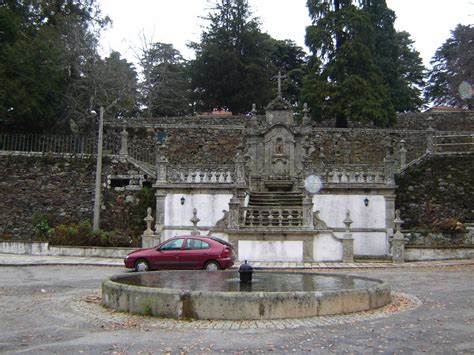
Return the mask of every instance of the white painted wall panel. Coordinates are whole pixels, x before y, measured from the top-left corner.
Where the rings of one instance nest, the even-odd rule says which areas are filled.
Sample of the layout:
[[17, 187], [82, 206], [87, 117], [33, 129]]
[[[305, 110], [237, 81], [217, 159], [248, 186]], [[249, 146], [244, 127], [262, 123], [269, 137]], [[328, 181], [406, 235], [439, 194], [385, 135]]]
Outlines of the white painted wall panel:
[[[346, 210], [350, 210], [350, 216], [353, 221], [351, 228], [385, 228], [386, 208], [385, 200], [384, 196], [380, 195], [313, 195], [314, 211], [319, 210], [321, 219], [330, 227], [345, 227], [343, 222], [346, 217]], [[366, 207], [364, 204], [364, 200], [367, 196], [370, 204]]]
[[246, 260], [251, 261], [274, 261], [297, 262], [303, 262], [303, 241], [244, 241], [240, 240], [238, 248], [238, 253], [240, 261]]
[[[359, 255], [378, 256], [387, 255], [387, 242], [386, 233], [380, 232], [353, 232], [354, 244], [354, 254]], [[344, 233], [336, 233], [337, 237], [342, 237]]]
[[[190, 221], [193, 216], [193, 209], [197, 208], [197, 215], [200, 220], [197, 226], [214, 226], [217, 221], [223, 217], [223, 210], [229, 210], [229, 202], [232, 196], [231, 194], [167, 194], [165, 201], [165, 211], [164, 222], [165, 226], [193, 226]], [[184, 197], [185, 201], [184, 205], [181, 205], [181, 198]]]
[[335, 238], [329, 234], [319, 234], [314, 238], [313, 245], [313, 257], [314, 261], [318, 262], [331, 261], [342, 261], [343, 251], [343, 247], [342, 243]]

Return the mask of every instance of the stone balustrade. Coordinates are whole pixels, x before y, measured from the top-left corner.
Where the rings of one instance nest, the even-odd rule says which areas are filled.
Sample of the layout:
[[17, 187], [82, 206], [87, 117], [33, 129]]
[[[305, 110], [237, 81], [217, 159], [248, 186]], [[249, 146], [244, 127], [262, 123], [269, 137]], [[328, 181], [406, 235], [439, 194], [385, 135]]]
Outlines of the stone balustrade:
[[168, 173], [167, 180], [172, 183], [187, 184], [233, 184], [235, 180], [235, 170], [234, 166], [222, 166], [218, 168], [202, 168], [194, 167], [196, 168], [182, 167], [170, 167]]
[[303, 213], [302, 208], [297, 207], [287, 208], [271, 208], [242, 207], [240, 210], [240, 226], [245, 227], [263, 227], [267, 228], [292, 227], [301, 227], [303, 220]]
[[320, 177], [325, 184], [387, 184], [386, 174], [384, 172], [384, 167], [380, 167], [357, 165], [347, 166], [346, 166], [323, 168], [325, 169], [314, 169], [314, 173]]

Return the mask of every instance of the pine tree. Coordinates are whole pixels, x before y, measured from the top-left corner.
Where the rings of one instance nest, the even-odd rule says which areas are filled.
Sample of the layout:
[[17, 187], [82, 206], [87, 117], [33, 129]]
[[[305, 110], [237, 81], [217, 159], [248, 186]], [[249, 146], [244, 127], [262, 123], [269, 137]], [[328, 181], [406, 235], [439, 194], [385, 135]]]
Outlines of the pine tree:
[[276, 74], [271, 65], [272, 47], [272, 41], [270, 36], [261, 32], [257, 18], [253, 17], [247, 0], [218, 0], [207, 18], [209, 25], [202, 34], [200, 43], [194, 43], [190, 46], [196, 51], [196, 59], [191, 62], [191, 73], [192, 85], [197, 107], [204, 110], [209, 110], [215, 108], [224, 108], [236, 113], [245, 113], [249, 111], [253, 102], [261, 107], [270, 101], [272, 94], [272, 84], [269, 79]]
[[433, 67], [429, 74], [428, 84], [426, 89], [425, 96], [427, 101], [439, 105], [445, 105], [464, 108], [473, 109], [474, 105], [473, 93], [474, 75], [474, 26], [470, 25], [459, 25], [452, 31], [450, 39], [449, 37], [442, 46], [438, 48], [431, 62]]

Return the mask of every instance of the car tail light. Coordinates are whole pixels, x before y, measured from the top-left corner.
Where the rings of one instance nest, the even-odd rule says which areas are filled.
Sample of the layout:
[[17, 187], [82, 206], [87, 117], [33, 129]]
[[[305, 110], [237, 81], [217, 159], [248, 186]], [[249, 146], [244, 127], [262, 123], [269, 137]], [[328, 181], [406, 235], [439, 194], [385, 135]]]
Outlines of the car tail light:
[[225, 247], [221, 255], [222, 258], [227, 258], [231, 256], [231, 250], [227, 247]]

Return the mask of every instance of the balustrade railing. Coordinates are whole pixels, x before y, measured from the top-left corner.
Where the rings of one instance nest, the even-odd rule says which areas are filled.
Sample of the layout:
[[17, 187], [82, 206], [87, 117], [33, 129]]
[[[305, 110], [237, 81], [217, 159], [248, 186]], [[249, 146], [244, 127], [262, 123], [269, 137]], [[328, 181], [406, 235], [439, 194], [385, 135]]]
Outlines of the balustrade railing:
[[302, 208], [297, 207], [287, 208], [269, 208], [259, 207], [261, 208], [253, 207], [241, 207], [240, 210], [239, 222], [240, 226], [249, 227], [265, 227], [269, 228], [294, 227], [301, 227], [303, 223], [303, 213]]
[[328, 167], [323, 168], [315, 167], [309, 171], [314, 174], [319, 176], [325, 184], [383, 184], [387, 183], [384, 167], [379, 167], [360, 165], [350, 165], [352, 166]]
[[196, 167], [197, 168], [181, 167], [169, 167], [167, 179], [171, 183], [194, 184], [232, 184], [235, 180], [235, 167], [230, 165], [228, 166], [222, 166], [218, 168], [209, 168], [205, 169]]

